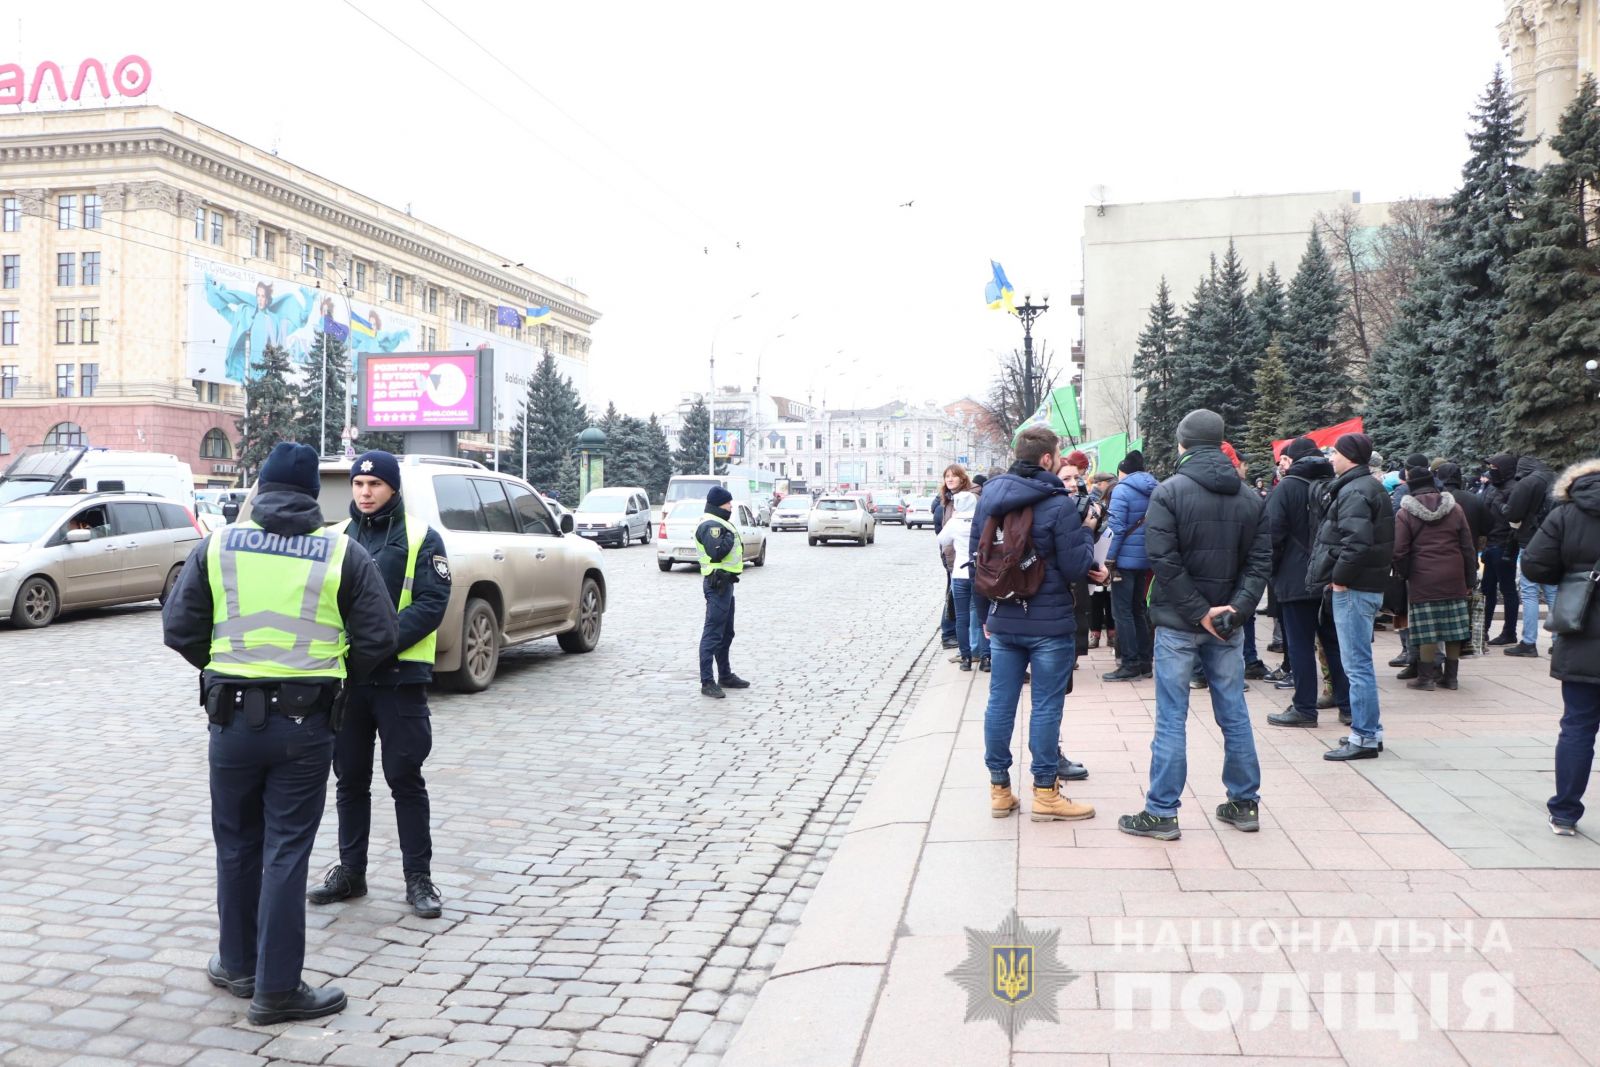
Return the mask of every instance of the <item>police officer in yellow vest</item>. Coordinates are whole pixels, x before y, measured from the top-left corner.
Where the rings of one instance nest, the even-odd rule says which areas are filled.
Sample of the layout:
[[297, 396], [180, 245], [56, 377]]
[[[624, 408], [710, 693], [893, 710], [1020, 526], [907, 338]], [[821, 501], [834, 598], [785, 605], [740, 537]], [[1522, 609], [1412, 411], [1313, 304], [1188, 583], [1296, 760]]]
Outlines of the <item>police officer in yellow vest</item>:
[[365, 895], [375, 742], [381, 743], [382, 769], [394, 802], [407, 902], [424, 919], [441, 916], [441, 896], [431, 879], [430, 803], [422, 767], [433, 746], [427, 692], [435, 657], [436, 635], [451, 597], [451, 573], [442, 538], [425, 521], [406, 513], [401, 493], [401, 468], [395, 455], [376, 449], [357, 458], [351, 468], [352, 501], [349, 518], [339, 528], [372, 555], [399, 614], [399, 654], [375, 670], [366, 684], [352, 686], [334, 754], [340, 858], [307, 898], [316, 905]]
[[307, 445], [277, 444], [261, 468], [249, 521], [224, 527], [210, 535], [191, 553], [163, 610], [164, 642], [201, 670], [201, 695], [210, 722], [209, 775], [218, 880], [219, 952], [207, 963], [209, 981], [251, 1002], [247, 1018], [259, 1025], [321, 1017], [344, 1009], [346, 994], [333, 986], [312, 990], [301, 978], [305, 939], [304, 891], [311, 849], [322, 816], [343, 683], [360, 681], [398, 647], [397, 615], [372, 558], [360, 546], [323, 529], [317, 452]]
[[[710, 698], [725, 699], [725, 688], [746, 689], [751, 684], [733, 673], [729, 661], [729, 653], [734, 637], [735, 599], [733, 589], [743, 569], [742, 537], [731, 521], [732, 497], [727, 489], [716, 485], [708, 492], [705, 517], [695, 534], [706, 603], [706, 612], [699, 652], [702, 693]], [[713, 663], [718, 674], [713, 676]]]

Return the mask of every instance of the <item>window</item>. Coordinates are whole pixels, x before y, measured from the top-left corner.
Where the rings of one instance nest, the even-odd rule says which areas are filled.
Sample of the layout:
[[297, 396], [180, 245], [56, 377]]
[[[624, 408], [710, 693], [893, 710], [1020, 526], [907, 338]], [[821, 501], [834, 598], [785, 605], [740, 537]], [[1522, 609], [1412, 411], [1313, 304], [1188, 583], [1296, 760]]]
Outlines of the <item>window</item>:
[[488, 528], [482, 514], [478, 497], [468, 478], [458, 475], [441, 475], [434, 478], [435, 492], [441, 521], [446, 529], [470, 532], [487, 532]]
[[438, 290], [430, 287], [427, 291], [427, 312], [437, 314], [438, 310]]
[[820, 477], [822, 474], [822, 462], [814, 462], [814, 475]]
[[87, 307], [80, 309], [80, 319], [79, 340], [80, 344], [97, 344], [98, 307]]
[[205, 240], [206, 220], [206, 212], [203, 206], [195, 208], [194, 229], [194, 240], [201, 241]]
[[84, 229], [96, 229], [101, 228], [102, 218], [102, 201], [100, 196], [95, 194], [87, 194], [84, 196], [82, 220]]
[[863, 432], [859, 438], [859, 447], [865, 449], [867, 446], [867, 435]]
[[903, 475], [908, 477], [911, 473], [911, 460], [903, 460]]
[[[822, 434], [818, 433], [814, 435], [815, 437], [815, 443], [814, 445], [815, 449], [820, 450], [824, 447], [823, 445]], [[821, 473], [819, 469], [818, 473]]]
[[429, 327], [423, 329], [425, 344], [424, 351], [437, 351], [437, 340], [435, 328]]
[[58, 229], [66, 230], [73, 228], [74, 222], [73, 218], [76, 208], [76, 197], [71, 195], [61, 195], [58, 201]]
[[405, 299], [405, 282], [404, 277], [398, 274], [391, 274], [390, 279], [388, 297], [391, 301], [403, 304]]
[[149, 532], [162, 528], [159, 519], [159, 514], [153, 504], [136, 502], [114, 502], [109, 505], [115, 530], [118, 536]]
[[926, 433], [926, 442], [925, 447], [932, 449], [934, 443], [933, 438], [934, 434], [930, 431]]
[[80, 426], [70, 422], [64, 422], [56, 424], [44, 436], [43, 444], [50, 446], [61, 446], [88, 445], [88, 439]]
[[218, 383], [202, 381], [196, 378], [193, 382], [197, 401], [215, 404], [220, 402], [220, 388]]
[[18, 380], [18, 365], [13, 364], [9, 365], [0, 365], [0, 399], [14, 399]]
[[847, 431], [841, 435], [841, 442], [840, 447], [847, 450], [850, 446], [850, 436]]
[[56, 364], [56, 397], [61, 398], [71, 398], [74, 394], [75, 367], [72, 363]]
[[456, 319], [461, 322], [466, 322], [468, 315], [468, 302], [464, 297], [458, 301]]
[[0, 345], [10, 346], [18, 344], [19, 317], [20, 313], [14, 310], [0, 311]]
[[496, 479], [472, 478], [471, 482], [480, 502], [489, 532], [502, 533], [519, 533], [519, 524], [502, 483]]
[[274, 233], [268, 229], [263, 229], [263, 258], [269, 261], [275, 261], [276, 247], [276, 238]]
[[0, 455], [10, 454], [11, 450], [8, 436], [3, 429], [0, 429]]
[[58, 253], [57, 286], [72, 286], [76, 284], [76, 253]]
[[354, 265], [354, 288], [358, 291], [365, 292], [367, 287], [367, 280], [366, 263], [358, 261]]
[[213, 428], [204, 435], [200, 449], [200, 458], [205, 459], [214, 459], [225, 460], [230, 458], [230, 446], [226, 435], [219, 429]]
[[254, 227], [247, 236], [247, 257], [254, 258], [258, 256], [259, 252], [261, 227]]
[[0, 219], [3, 219], [3, 232], [19, 232], [21, 215], [18, 197], [6, 197], [0, 204]]
[[98, 382], [98, 363], [81, 363], [79, 367], [81, 388], [80, 395], [85, 398], [94, 396]]
[[82, 266], [81, 283], [86, 286], [94, 286], [100, 284], [101, 252], [84, 252], [82, 258]]
[[158, 502], [153, 505], [157, 511], [160, 522], [160, 527], [169, 530], [193, 530], [194, 526], [183, 506], [174, 503]]
[[903, 435], [903, 448], [910, 448], [910, 440], [911, 440], [909, 431], [906, 431]]
[[885, 448], [886, 435], [882, 433], [877, 433], [876, 438], [877, 443], [876, 447], [881, 450]]
[[325, 256], [324, 249], [315, 246], [312, 251], [313, 271], [318, 277], [324, 276], [325, 262]]
[[933, 465], [931, 462], [927, 464], [926, 471], [927, 476], [933, 476]]
[[3, 260], [3, 280], [3, 289], [18, 289], [20, 280], [20, 255], [4, 255]]
[[210, 240], [213, 245], [223, 245], [223, 215], [219, 212], [212, 211], [210, 215]]
[[310, 273], [311, 268], [310, 253], [310, 248], [309, 244], [302, 244], [301, 251], [301, 265], [300, 269], [302, 273]]
[[[56, 313], [56, 343], [59, 345], [74, 344], [74, 325], [76, 317], [76, 309], [66, 308], [57, 308]], [[58, 393], [58, 395], [70, 396], [70, 393]]]

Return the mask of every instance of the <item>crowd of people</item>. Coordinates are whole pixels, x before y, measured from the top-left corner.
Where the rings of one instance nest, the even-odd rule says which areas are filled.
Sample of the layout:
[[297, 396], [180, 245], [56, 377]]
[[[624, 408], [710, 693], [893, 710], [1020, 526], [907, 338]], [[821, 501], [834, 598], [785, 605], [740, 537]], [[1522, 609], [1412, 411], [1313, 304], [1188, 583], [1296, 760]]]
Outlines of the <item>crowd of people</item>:
[[[1462, 660], [1500, 646], [1508, 657], [1538, 658], [1541, 602], [1553, 633], [1551, 674], [1562, 683], [1564, 710], [1556, 753], [1556, 793], [1549, 802], [1551, 828], [1561, 836], [1575, 833], [1600, 722], [1600, 608], [1587, 608], [1600, 581], [1600, 459], [1558, 473], [1534, 457], [1504, 453], [1489, 457], [1470, 484], [1452, 458], [1412, 454], [1393, 472], [1363, 433], [1346, 433], [1326, 447], [1299, 436], [1280, 449], [1271, 486], [1249, 478], [1247, 461], [1226, 440], [1222, 417], [1199, 409], [1179, 422], [1177, 473], [1158, 483], [1138, 450], [1125, 455], [1115, 474], [1094, 472], [1084, 452], [1067, 452], [1049, 428], [1029, 427], [1016, 440], [1016, 462], [1003, 475], [970, 477], [959, 464], [947, 468], [933, 517], [948, 581], [943, 640], [963, 669], [992, 672], [984, 730], [993, 817], [1004, 818], [1021, 805], [1011, 788], [1011, 737], [1022, 687], [1032, 680], [1030, 744], [1034, 821], [1092, 818], [1095, 809], [1064, 796], [1061, 783], [1087, 778], [1088, 769], [1065, 758], [1061, 715], [1081, 653], [1105, 640], [1118, 661], [1105, 682], [1155, 681], [1156, 725], [1145, 808], [1118, 821], [1123, 832], [1169, 840], [1180, 837], [1177, 813], [1187, 774], [1185, 732], [1190, 690], [1207, 689], [1223, 740], [1225, 801], [1217, 817], [1248, 832], [1259, 828], [1260, 767], [1244, 695], [1251, 679], [1270, 683], [1290, 698], [1265, 721], [1276, 728], [1316, 728], [1322, 712], [1335, 709], [1349, 732], [1323, 755], [1334, 762], [1378, 758], [1385, 748], [1374, 648], [1377, 632], [1393, 629], [1401, 647], [1389, 664], [1411, 690], [1458, 691]], [[1275, 670], [1256, 655], [1256, 615], [1273, 620], [1269, 652], [1285, 654]], [[1497, 604], [1504, 624], [1491, 636]]]

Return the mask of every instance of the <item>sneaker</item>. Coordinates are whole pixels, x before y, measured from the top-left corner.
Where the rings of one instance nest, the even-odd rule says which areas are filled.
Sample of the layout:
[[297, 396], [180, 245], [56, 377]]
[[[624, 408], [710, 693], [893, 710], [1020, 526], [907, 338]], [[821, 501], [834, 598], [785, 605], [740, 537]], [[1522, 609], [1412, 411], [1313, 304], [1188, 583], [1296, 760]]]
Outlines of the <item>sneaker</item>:
[[1033, 787], [1032, 822], [1065, 821], [1078, 821], [1094, 817], [1095, 809], [1090, 805], [1074, 802], [1060, 793], [1059, 783], [1048, 788]]
[[1124, 815], [1119, 818], [1118, 828], [1123, 832], [1131, 835], [1149, 837], [1167, 841], [1176, 840], [1182, 835], [1176, 817], [1159, 817], [1144, 811], [1134, 815]]
[[427, 874], [412, 874], [406, 876], [406, 899], [418, 916], [424, 918], [438, 918], [442, 913], [442, 900], [438, 890]]
[[[1340, 711], [1338, 716], [1339, 720], [1342, 725], [1352, 725], [1352, 713], [1348, 711]], [[1319, 710], [1322, 706], [1319, 702]]]
[[1281, 641], [1273, 640], [1267, 647], [1267, 651], [1273, 654], [1282, 653], [1286, 650], [1284, 645]]
[[723, 689], [714, 682], [703, 682], [701, 689], [702, 695], [716, 699], [725, 699], [726, 695]]
[[1258, 659], [1246, 665], [1245, 669], [1244, 678], [1252, 680], [1261, 680], [1267, 678], [1268, 670], [1264, 662]]
[[973, 669], [973, 660], [969, 657], [961, 657], [959, 660], [959, 670], [963, 672], [971, 672]]
[[1140, 678], [1141, 674], [1140, 670], [1135, 667], [1119, 666], [1117, 669], [1101, 676], [1104, 681], [1121, 681], [1136, 680]]
[[1414, 662], [1408, 652], [1403, 652], [1386, 663], [1391, 667], [1407, 667]]
[[1203, 677], [1191, 677], [1189, 684], [1190, 690], [1205, 690], [1209, 688], [1209, 684], [1207, 679]]
[[1263, 680], [1275, 682], [1289, 681], [1292, 686], [1292, 676], [1286, 667], [1279, 667], [1269, 671], [1263, 676]]
[[1553, 816], [1549, 819], [1549, 824], [1553, 833], [1558, 836], [1576, 836], [1576, 827], [1574, 823], [1564, 821], [1559, 821]]
[[719, 684], [722, 689], [743, 689], [750, 688], [751, 684], [749, 681], [743, 679], [735, 674], [730, 673], [721, 677]]
[[1231, 824], [1243, 832], [1256, 832], [1260, 829], [1258, 801], [1228, 801], [1218, 806], [1216, 813], [1218, 820]]
[[1503, 650], [1504, 655], [1515, 657], [1538, 658], [1539, 654], [1536, 645], [1525, 643], [1519, 642]]
[[949, 639], [941, 639], [942, 649], [957, 649], [960, 643], [955, 639], [951, 638]]
[[1300, 727], [1315, 728], [1318, 723], [1317, 717], [1313, 715], [1307, 715], [1290, 705], [1284, 712], [1269, 714], [1267, 721], [1273, 725], [1283, 727]]
[[1487, 644], [1493, 646], [1503, 646], [1518, 643], [1518, 639], [1516, 635], [1509, 631], [1505, 631], [1493, 638], [1488, 640]]
[[980, 657], [978, 668], [980, 672], [991, 673], [991, 657], [987, 655]]
[[342, 900], [366, 895], [367, 891], [364, 870], [336, 863], [326, 873], [322, 884], [308, 891], [307, 898], [310, 903], [320, 905], [328, 904]]
[[1288, 675], [1274, 682], [1274, 688], [1280, 690], [1292, 690], [1296, 688], [1296, 683], [1292, 675]]
[[1008, 817], [1019, 805], [1019, 801], [1008, 784], [991, 783], [991, 816], [996, 819]]

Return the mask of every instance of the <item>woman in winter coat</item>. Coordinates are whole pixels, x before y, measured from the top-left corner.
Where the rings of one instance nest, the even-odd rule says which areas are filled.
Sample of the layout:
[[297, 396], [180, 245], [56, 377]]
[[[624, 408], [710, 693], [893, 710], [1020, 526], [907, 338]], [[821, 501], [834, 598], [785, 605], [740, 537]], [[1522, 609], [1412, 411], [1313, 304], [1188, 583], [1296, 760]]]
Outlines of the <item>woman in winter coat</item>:
[[[940, 488], [934, 499], [933, 510], [934, 529], [937, 534], [953, 516], [953, 499], [957, 493], [971, 491], [972, 482], [965, 468], [956, 462], [946, 468], [942, 475]], [[946, 572], [944, 601], [945, 607], [940, 623], [942, 646], [947, 649], [962, 647], [957, 631], [957, 616], [954, 607], [950, 568], [947, 562], [944, 568]]]
[[[1584, 810], [1582, 797], [1589, 779], [1600, 718], [1600, 590], [1594, 590], [1582, 633], [1554, 636], [1550, 675], [1561, 681], [1564, 709], [1555, 755], [1556, 793], [1548, 803], [1551, 828], [1557, 835], [1572, 836]], [[1531, 582], [1557, 585], [1566, 575], [1593, 571], [1600, 562], [1600, 460], [1588, 460], [1566, 469], [1552, 486], [1555, 506], [1522, 554], [1522, 568]]]
[[956, 631], [958, 639], [960, 670], [972, 671], [974, 656], [987, 655], [987, 650], [974, 648], [971, 625], [974, 576], [968, 558], [973, 518], [976, 512], [977, 494], [971, 491], [962, 491], [954, 494], [937, 541], [951, 577], [951, 591], [954, 601]]
[[1396, 517], [1393, 565], [1395, 574], [1406, 581], [1410, 645], [1416, 657], [1401, 677], [1408, 677], [1415, 669], [1415, 677], [1407, 683], [1409, 689], [1435, 690], [1440, 680], [1436, 659], [1441, 643], [1445, 649], [1443, 687], [1456, 690], [1462, 644], [1470, 638], [1469, 592], [1478, 575], [1475, 546], [1466, 515], [1449, 492], [1441, 491], [1427, 466], [1407, 469], [1408, 493], [1402, 497]]

